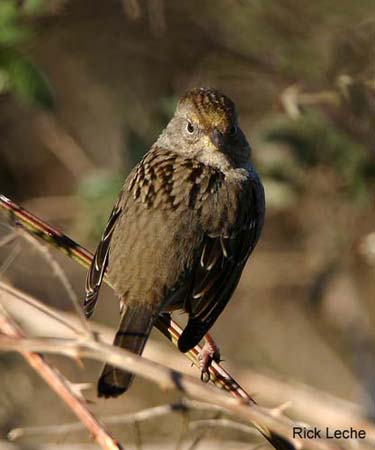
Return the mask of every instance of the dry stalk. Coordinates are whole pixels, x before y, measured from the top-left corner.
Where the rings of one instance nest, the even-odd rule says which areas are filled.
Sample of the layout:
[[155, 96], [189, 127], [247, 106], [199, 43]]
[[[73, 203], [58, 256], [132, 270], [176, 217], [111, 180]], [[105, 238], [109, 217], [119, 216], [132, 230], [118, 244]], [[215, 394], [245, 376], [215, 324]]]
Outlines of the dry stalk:
[[[252, 370], [236, 367], [236, 371], [242, 380], [248, 380], [247, 384], [251, 384], [254, 390], [262, 393], [262, 397], [273, 403], [282, 405], [272, 409], [273, 413], [283, 412], [286, 406], [290, 405], [288, 411], [293, 411], [295, 417], [303, 417], [303, 421], [315, 425], [319, 428], [324, 428], [328, 423], [331, 428], [344, 429], [352, 426], [356, 429], [365, 429], [367, 438], [370, 442], [375, 440], [375, 430], [373, 425], [365, 416], [363, 411], [359, 406], [308, 386], [279, 380], [256, 372]], [[72, 313], [57, 310], [38, 301], [26, 293], [18, 291], [0, 280], [0, 287], [1, 301], [7, 310], [22, 326], [27, 331], [28, 335], [70, 337], [74, 337], [81, 332], [79, 319]], [[166, 346], [151, 340], [148, 344], [145, 354], [153, 360], [160, 361], [176, 369], [181, 368], [182, 355], [176, 352], [172, 354]], [[106, 342], [110, 343], [115, 331], [91, 321], [92, 330]], [[213, 411], [222, 411], [218, 406], [205, 404], [205, 409], [209, 408]], [[199, 408], [200, 404], [189, 400], [189, 406], [193, 409]], [[185, 366], [186, 370], [191, 373], [190, 366]]]
[[132, 372], [159, 385], [162, 389], [177, 390], [190, 397], [215, 404], [231, 412], [240, 418], [252, 422], [258, 429], [269, 428], [273, 433], [287, 442], [292, 441], [294, 448], [312, 450], [338, 450], [342, 448], [337, 444], [331, 444], [324, 440], [292, 440], [291, 431], [294, 423], [285, 417], [275, 416], [268, 410], [255, 405], [250, 406], [242, 400], [233, 398], [226, 393], [189, 376], [165, 367], [123, 349], [95, 340], [91, 337], [78, 337], [74, 339], [52, 338], [18, 338], [6, 336], [0, 336], [0, 346], [3, 350], [23, 352], [37, 352], [59, 354], [75, 359], [88, 358], [108, 363], [117, 367], [127, 370], [131, 369]]
[[[87, 407], [85, 399], [78, 393], [64, 376], [55, 368], [48, 364], [40, 354], [26, 350], [19, 350], [27, 362], [48, 384], [60, 397], [77, 417], [86, 427], [95, 441], [105, 450], [121, 450], [124, 448], [109, 433], [104, 426], [91, 412]], [[19, 340], [25, 339], [21, 329], [17, 326], [7, 314], [0, 304], [0, 336], [5, 339], [9, 339], [16, 343]]]

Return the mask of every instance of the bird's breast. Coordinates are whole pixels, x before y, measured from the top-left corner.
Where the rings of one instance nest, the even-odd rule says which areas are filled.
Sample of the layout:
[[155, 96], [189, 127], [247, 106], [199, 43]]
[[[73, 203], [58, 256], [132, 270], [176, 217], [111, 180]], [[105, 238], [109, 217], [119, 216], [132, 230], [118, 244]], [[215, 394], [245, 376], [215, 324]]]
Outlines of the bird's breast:
[[202, 162], [184, 157], [168, 151], [156, 151], [148, 153], [135, 170], [128, 184], [128, 193], [134, 200], [143, 204], [145, 208], [174, 211], [185, 208], [192, 209], [200, 209], [202, 204], [210, 195], [214, 195], [220, 188], [224, 182], [225, 176], [219, 169], [206, 165]]

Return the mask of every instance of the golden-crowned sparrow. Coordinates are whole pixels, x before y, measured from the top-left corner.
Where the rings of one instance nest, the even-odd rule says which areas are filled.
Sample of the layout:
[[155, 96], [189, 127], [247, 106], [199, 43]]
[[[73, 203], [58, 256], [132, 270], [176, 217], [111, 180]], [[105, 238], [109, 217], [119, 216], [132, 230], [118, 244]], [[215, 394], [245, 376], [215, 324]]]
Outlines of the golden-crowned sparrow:
[[[184, 353], [195, 346], [206, 334], [225, 307], [237, 285], [247, 259], [257, 243], [263, 225], [265, 206], [263, 186], [250, 161], [250, 147], [237, 122], [237, 116], [234, 103], [226, 96], [212, 88], [198, 88], [190, 91], [179, 101], [175, 114], [156, 142], [127, 178], [106, 227], [87, 277], [85, 311], [87, 317], [92, 314], [105, 270], [121, 304], [121, 323], [113, 344], [141, 354], [155, 320], [159, 313], [180, 309], [189, 314], [188, 322], [178, 342], [179, 349]], [[117, 396], [127, 390], [133, 377], [131, 373], [106, 365], [98, 384], [98, 395], [108, 397]]]

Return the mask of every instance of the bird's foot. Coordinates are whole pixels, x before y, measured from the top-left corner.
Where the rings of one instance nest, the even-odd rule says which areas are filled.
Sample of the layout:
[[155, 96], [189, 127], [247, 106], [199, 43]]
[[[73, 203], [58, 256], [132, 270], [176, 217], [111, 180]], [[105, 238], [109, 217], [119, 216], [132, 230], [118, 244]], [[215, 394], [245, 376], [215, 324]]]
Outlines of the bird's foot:
[[220, 352], [219, 348], [208, 333], [205, 337], [205, 343], [199, 354], [198, 358], [199, 362], [199, 366], [201, 373], [201, 380], [207, 383], [210, 379], [209, 369], [213, 361], [218, 363], [221, 361], [220, 356]]

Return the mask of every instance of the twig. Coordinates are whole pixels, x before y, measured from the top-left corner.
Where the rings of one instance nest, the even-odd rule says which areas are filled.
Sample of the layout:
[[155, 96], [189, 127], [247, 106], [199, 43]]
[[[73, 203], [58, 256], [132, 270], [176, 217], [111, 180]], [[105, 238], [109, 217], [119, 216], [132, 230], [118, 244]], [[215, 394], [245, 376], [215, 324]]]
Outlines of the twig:
[[[114, 415], [100, 418], [104, 423], [114, 425], [125, 425], [143, 422], [173, 413], [184, 411], [188, 408], [188, 401], [184, 400], [179, 402], [148, 408], [135, 413]], [[63, 433], [68, 433], [74, 431], [79, 431], [84, 429], [84, 425], [80, 422], [69, 422], [62, 424], [56, 425], [15, 428], [8, 433], [8, 437], [12, 440], [28, 435], [53, 435]], [[209, 410], [209, 405], [208, 406], [206, 410]]]
[[81, 178], [83, 173], [91, 171], [96, 168], [77, 141], [63, 129], [53, 117], [46, 114], [40, 113], [34, 123], [46, 147], [77, 179]]
[[[359, 406], [326, 393], [307, 386], [275, 379], [248, 369], [241, 369], [237, 367], [235, 371], [239, 373], [241, 379], [249, 381], [255, 390], [274, 403], [282, 404], [281, 410], [285, 407], [285, 403], [289, 398], [292, 403], [291, 408], [298, 417], [302, 416], [304, 421], [315, 425], [323, 429], [327, 424], [334, 429], [344, 429], [352, 427], [356, 429], [365, 429], [368, 442], [375, 441], [375, 430], [373, 424], [368, 421], [361, 411]], [[0, 282], [0, 290], [5, 294], [0, 297], [6, 308], [22, 325], [30, 334], [42, 336], [50, 335], [64, 337], [75, 337], [75, 328], [79, 326], [78, 318], [69, 312], [57, 311], [52, 307], [44, 305], [24, 292], [17, 291], [7, 284]], [[166, 361], [174, 368], [180, 368], [182, 355], [178, 353], [173, 354], [161, 344], [157, 344], [151, 340], [148, 344], [145, 354], [150, 354], [150, 358], [159, 361]], [[101, 336], [105, 342], [111, 342], [114, 331], [92, 321], [91, 325], [95, 333]], [[223, 409], [215, 405], [189, 400], [187, 406], [191, 409], [201, 409], [215, 411], [223, 411]], [[280, 406], [271, 410], [273, 414], [280, 410]]]
[[216, 428], [214, 427], [226, 428], [234, 430], [239, 431], [252, 436], [257, 435], [257, 433], [255, 429], [246, 425], [232, 420], [226, 419], [202, 419], [196, 420], [191, 422], [189, 428], [192, 430], [203, 428]]
[[[19, 300], [23, 303], [29, 306], [48, 317], [57, 322], [54, 326], [54, 331], [57, 332], [62, 330], [57, 330], [56, 326], [61, 325], [67, 329], [67, 330], [64, 329], [64, 337], [66, 337], [66, 331], [69, 331], [75, 335], [80, 335], [80, 329], [74, 320], [70, 320], [61, 312], [59, 312], [28, 295], [23, 292], [19, 291], [5, 283], [0, 281], [0, 298], [4, 304], [4, 297], [8, 296], [12, 298], [13, 302]], [[45, 327], [45, 317], [42, 325], [42, 329], [39, 328], [42, 335], [46, 328], [43, 329], [43, 324]]]
[[156, 383], [164, 389], [176, 390], [197, 399], [213, 403], [256, 425], [258, 429], [267, 427], [285, 441], [292, 441], [295, 449], [332, 450], [343, 448], [336, 444], [329, 443], [324, 440], [301, 440], [291, 439], [293, 423], [285, 417], [275, 417], [267, 410], [254, 405], [250, 407], [243, 401], [232, 398], [226, 393], [204, 383], [192, 377], [170, 369], [120, 348], [97, 341], [90, 337], [71, 339], [52, 338], [38, 339], [13, 338], [6, 336], [0, 336], [0, 346], [3, 350], [24, 352], [31, 351], [60, 354], [73, 358], [88, 358], [105, 362], [125, 370], [130, 370], [137, 375]]
[[10, 252], [0, 266], [0, 275], [3, 275], [8, 269], [15, 260], [20, 253], [21, 251], [21, 245], [16, 243]]
[[341, 102], [340, 92], [334, 90], [328, 91], [324, 91], [313, 93], [303, 93], [301, 88], [298, 84], [294, 84], [289, 86], [281, 93], [280, 98], [281, 105], [286, 114], [293, 120], [298, 119], [301, 115], [301, 106], [312, 106], [322, 104], [324, 104], [335, 107], [339, 107]]
[[136, 450], [142, 450], [142, 438], [140, 430], [140, 423], [136, 421], [134, 421], [133, 424], [135, 434], [135, 438]]
[[356, 249], [359, 256], [371, 267], [375, 267], [375, 231], [372, 231], [361, 238], [358, 243]]
[[193, 441], [190, 445], [187, 450], [195, 450], [199, 444], [204, 438], [207, 433], [208, 430], [206, 429], [202, 429], [199, 434], [195, 437]]
[[[207, 427], [205, 428], [198, 429], [198, 432], [195, 437], [190, 444], [190, 445], [187, 450], [192, 450], [196, 449], [201, 442], [206, 436], [208, 432], [209, 429]], [[214, 420], [219, 419], [222, 417], [222, 411], [218, 411], [213, 418]], [[190, 432], [192, 431], [188, 424], [188, 429]]]
[[88, 268], [91, 262], [92, 254], [58, 230], [52, 227], [48, 224], [15, 203], [0, 193], [0, 209], [8, 213], [8, 216], [15, 224], [20, 226], [28, 232], [55, 247], [72, 259], [84, 267]]
[[0, 240], [0, 248], [9, 244], [10, 243], [12, 243], [16, 238], [17, 240], [17, 234], [15, 230], [13, 229], [10, 233]]
[[[29, 364], [49, 385], [60, 397], [85, 426], [96, 441], [104, 450], [123, 450], [121, 444], [112, 438], [112, 437], [107, 431], [102, 423], [98, 421], [88, 408], [83, 397], [74, 391], [71, 384], [65, 379], [57, 369], [51, 366], [37, 353], [26, 350], [19, 350], [24, 358]], [[0, 329], [2, 338], [14, 341], [25, 339], [23, 333], [15, 323], [10, 319], [0, 304]]]
[[34, 236], [27, 233], [23, 230], [18, 230], [22, 232], [22, 237], [34, 247], [41, 255], [51, 267], [54, 273], [58, 279], [61, 283], [67, 294], [80, 320], [83, 330], [87, 333], [91, 333], [88, 323], [85, 319], [84, 315], [77, 296], [68, 278], [59, 263], [55, 259], [49, 250], [49, 248], [41, 244]]
[[174, 450], [182, 450], [183, 444], [189, 430], [189, 424], [190, 418], [189, 409], [185, 408], [181, 413], [182, 418], [182, 422], [181, 422], [179, 435], [176, 440]]
[[[235, 397], [246, 401], [249, 405], [256, 404], [255, 400], [245, 391], [223, 367], [219, 363], [213, 362], [209, 370], [210, 372], [210, 381], [218, 387], [231, 393]], [[156, 326], [169, 340], [177, 346], [178, 339], [182, 332], [182, 330], [177, 323], [165, 316], [160, 316]], [[189, 352], [185, 354], [192, 362], [195, 366], [199, 368], [198, 356], [202, 347], [198, 345]]]

